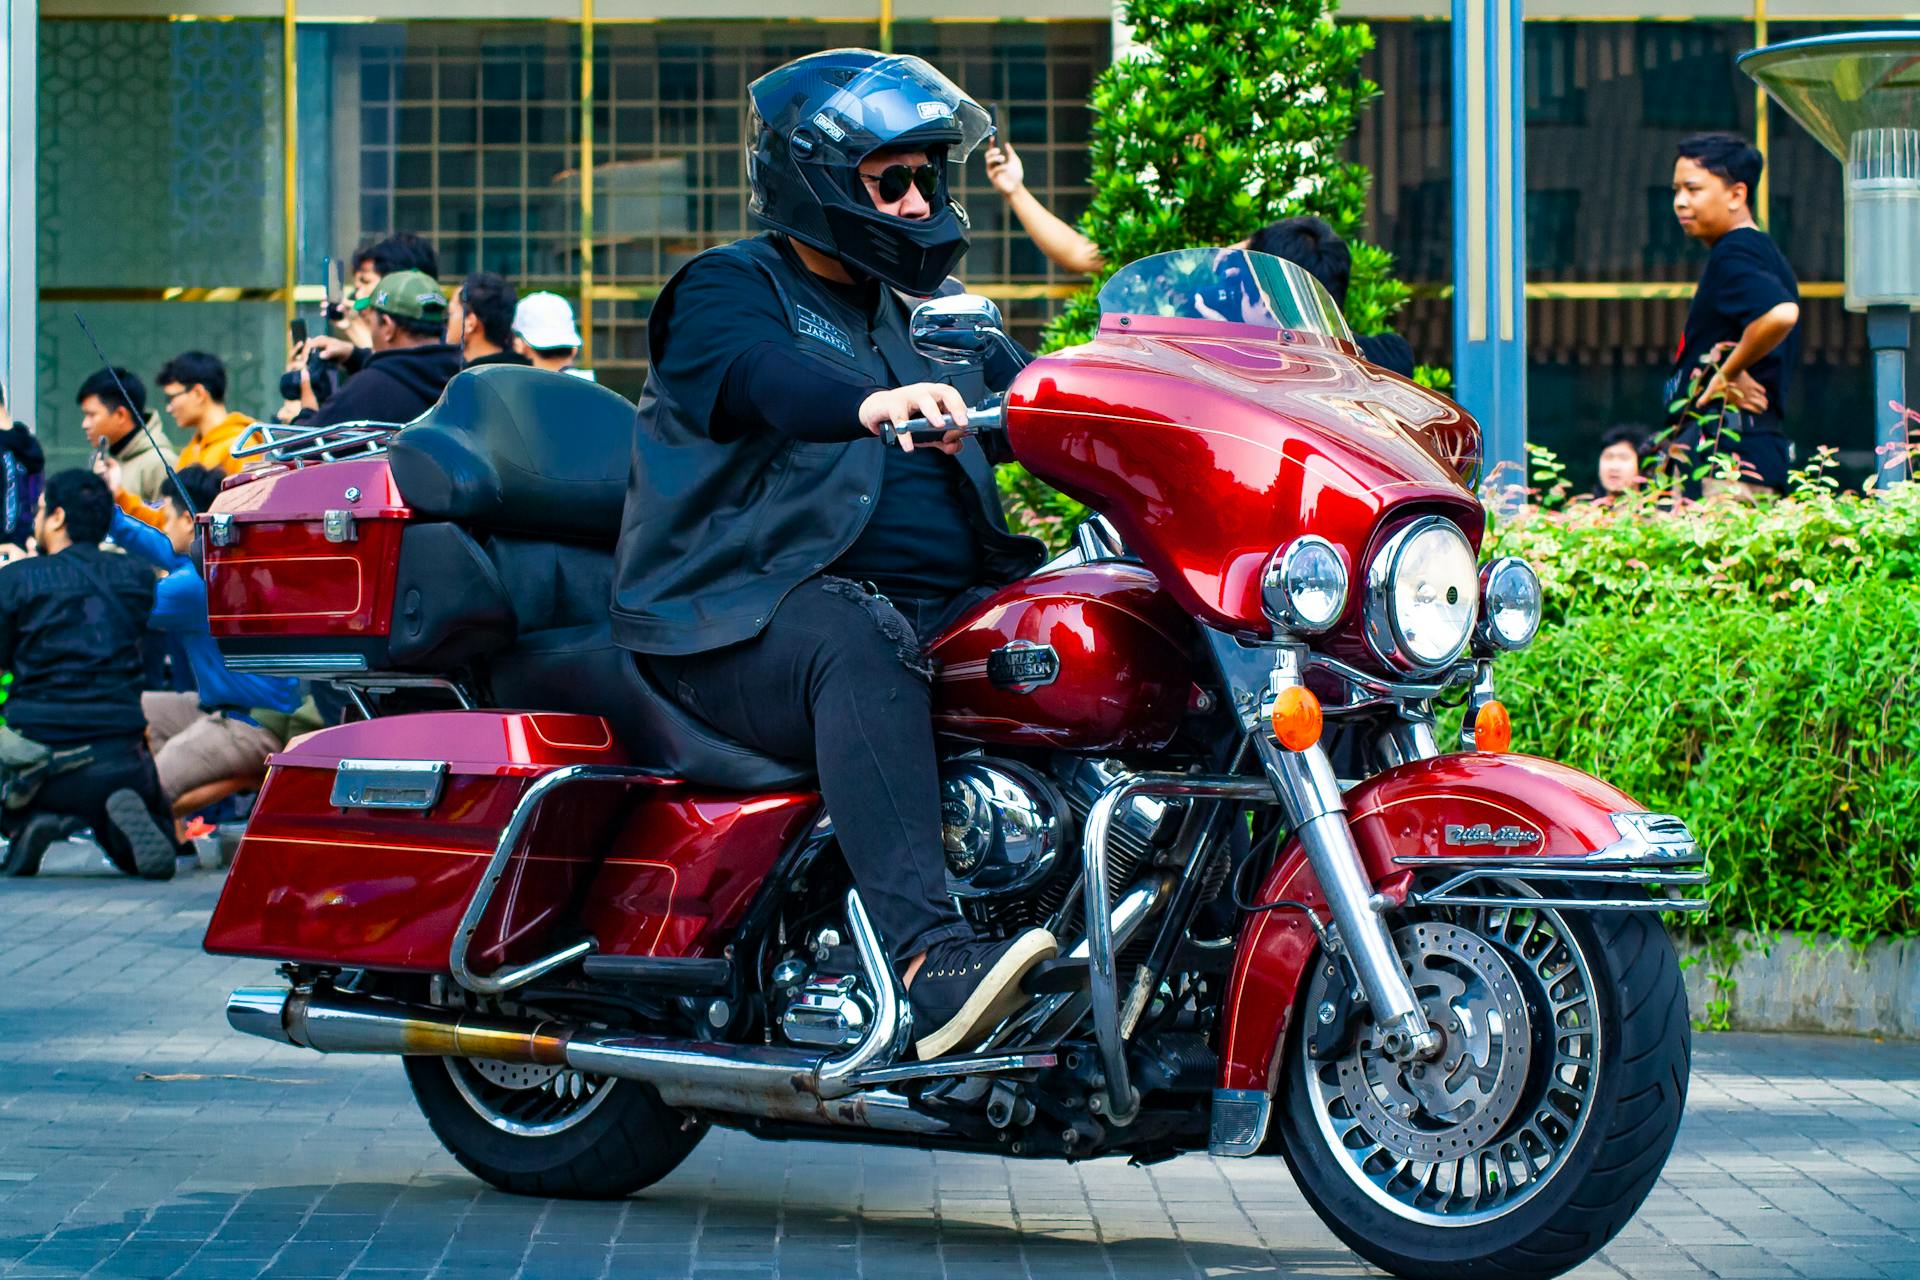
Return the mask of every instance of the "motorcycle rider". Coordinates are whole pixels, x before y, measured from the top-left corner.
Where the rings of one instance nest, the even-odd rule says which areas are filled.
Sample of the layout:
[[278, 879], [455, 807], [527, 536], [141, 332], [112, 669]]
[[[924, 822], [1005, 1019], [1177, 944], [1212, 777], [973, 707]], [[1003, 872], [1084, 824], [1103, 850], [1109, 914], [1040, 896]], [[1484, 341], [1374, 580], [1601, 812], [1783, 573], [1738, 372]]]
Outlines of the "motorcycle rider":
[[1056, 952], [1055, 938], [1037, 928], [1003, 939], [978, 939], [947, 895], [929, 676], [919, 643], [992, 587], [1031, 572], [1043, 556], [1039, 542], [1008, 532], [980, 440], [950, 432], [942, 445], [888, 449], [876, 435], [919, 414], [935, 425], [964, 426], [966, 405], [990, 389], [982, 367], [934, 364], [908, 342], [909, 299], [935, 294], [967, 247], [966, 220], [949, 193], [948, 166], [962, 163], [990, 128], [986, 112], [923, 59], [837, 49], [790, 62], [752, 83], [751, 211], [769, 232], [700, 254], [667, 284], [649, 316], [650, 372], [642, 394], [615, 576], [614, 635], [683, 706], [730, 737], [773, 757], [813, 761], [837, 838], [872, 918], [887, 941], [912, 1005], [918, 1056], [931, 1058], [968, 1045], [1019, 1004], [1021, 976]]

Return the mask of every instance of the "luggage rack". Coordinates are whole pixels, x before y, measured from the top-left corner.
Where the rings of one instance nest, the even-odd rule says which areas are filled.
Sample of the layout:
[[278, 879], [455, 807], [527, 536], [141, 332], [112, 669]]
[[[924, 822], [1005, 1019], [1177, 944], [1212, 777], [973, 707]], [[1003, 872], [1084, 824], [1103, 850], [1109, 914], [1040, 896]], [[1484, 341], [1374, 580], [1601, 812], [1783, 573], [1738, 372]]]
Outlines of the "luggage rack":
[[243, 432], [232, 452], [234, 457], [248, 460], [258, 458], [299, 468], [304, 465], [378, 456], [385, 452], [390, 437], [408, 424], [358, 421], [319, 426], [286, 427], [280, 424], [261, 421], [252, 424]]

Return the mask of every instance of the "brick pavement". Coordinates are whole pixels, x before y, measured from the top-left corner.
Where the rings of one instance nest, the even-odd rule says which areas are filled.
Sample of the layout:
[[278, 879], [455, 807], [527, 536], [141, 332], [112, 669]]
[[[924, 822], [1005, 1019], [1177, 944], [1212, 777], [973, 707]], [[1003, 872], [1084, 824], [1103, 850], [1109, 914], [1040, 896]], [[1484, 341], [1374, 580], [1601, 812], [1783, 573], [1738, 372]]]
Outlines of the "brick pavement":
[[[121, 879], [67, 846], [37, 881], [0, 881], [0, 1274], [26, 1277], [508, 1277], [1031, 1277], [1352, 1276], [1373, 1274], [1318, 1224], [1280, 1161], [1214, 1161], [1195, 1155], [1142, 1170], [1113, 1159], [1075, 1166], [809, 1143], [769, 1144], [717, 1131], [659, 1187], [621, 1204], [578, 1204], [517, 1199], [481, 1188], [435, 1144], [390, 1059], [325, 1057], [232, 1034], [221, 1013], [229, 988], [270, 979], [269, 965], [209, 958], [197, 946], [221, 878], [203, 871], [157, 887]], [[1791, 1037], [1699, 1036], [1692, 1096], [1679, 1147], [1645, 1209], [1582, 1277], [1895, 1280], [1920, 1274], [1920, 1045]]]

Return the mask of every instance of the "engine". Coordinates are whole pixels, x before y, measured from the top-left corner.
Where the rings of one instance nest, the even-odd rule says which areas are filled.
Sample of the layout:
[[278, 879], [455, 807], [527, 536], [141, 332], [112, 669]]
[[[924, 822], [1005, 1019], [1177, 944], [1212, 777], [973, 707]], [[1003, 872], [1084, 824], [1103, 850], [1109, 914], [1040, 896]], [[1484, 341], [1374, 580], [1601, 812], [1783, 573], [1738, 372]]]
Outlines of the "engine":
[[[1047, 774], [1019, 761], [977, 756], [948, 761], [942, 768], [942, 818], [949, 890], [977, 930], [994, 933], [1047, 924], [1064, 933], [1077, 932], [1080, 836], [1086, 817], [1103, 790], [1123, 772], [1111, 763], [1063, 756]], [[837, 921], [819, 925], [796, 940], [798, 946], [772, 969], [772, 1015], [788, 1043], [834, 1050], [859, 1041], [875, 1017], [875, 1001]], [[1116, 900], [1154, 858], [1173, 843], [1186, 813], [1183, 804], [1141, 796], [1120, 814], [1110, 833], [1110, 889]]]
[[[1048, 774], [1022, 762], [992, 757], [964, 757], [943, 764], [941, 782], [942, 817], [949, 889], [976, 928], [1010, 930], [1053, 922], [1075, 893], [1081, 860], [1079, 840], [1086, 817], [1103, 790], [1123, 772], [1111, 762], [1061, 756]], [[1173, 842], [1185, 813], [1183, 804], [1139, 796], [1119, 816], [1110, 833], [1110, 890], [1116, 898], [1155, 854]]]

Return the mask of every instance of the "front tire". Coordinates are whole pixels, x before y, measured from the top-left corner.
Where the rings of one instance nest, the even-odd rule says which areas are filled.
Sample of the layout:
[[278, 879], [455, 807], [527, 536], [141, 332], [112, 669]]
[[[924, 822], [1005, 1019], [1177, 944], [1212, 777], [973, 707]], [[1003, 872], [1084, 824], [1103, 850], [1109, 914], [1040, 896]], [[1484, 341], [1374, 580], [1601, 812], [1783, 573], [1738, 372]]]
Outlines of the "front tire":
[[665, 1106], [651, 1087], [637, 1082], [590, 1076], [572, 1070], [434, 1057], [406, 1057], [403, 1064], [416, 1099], [435, 1135], [465, 1168], [494, 1187], [516, 1194], [575, 1199], [617, 1199], [654, 1183], [675, 1169], [706, 1133], [705, 1122], [692, 1122]]
[[1320, 1217], [1354, 1251], [1395, 1275], [1423, 1280], [1542, 1280], [1572, 1269], [1601, 1249], [1639, 1209], [1668, 1157], [1681, 1120], [1690, 1068], [1688, 1008], [1674, 948], [1652, 913], [1503, 908], [1458, 909], [1399, 928], [1394, 935], [1433, 1023], [1452, 1022], [1457, 1043], [1417, 1082], [1369, 1050], [1367, 1036], [1340, 1062], [1315, 1062], [1305, 1053], [1329, 966], [1321, 956], [1284, 1056], [1279, 1125], [1295, 1180]]

